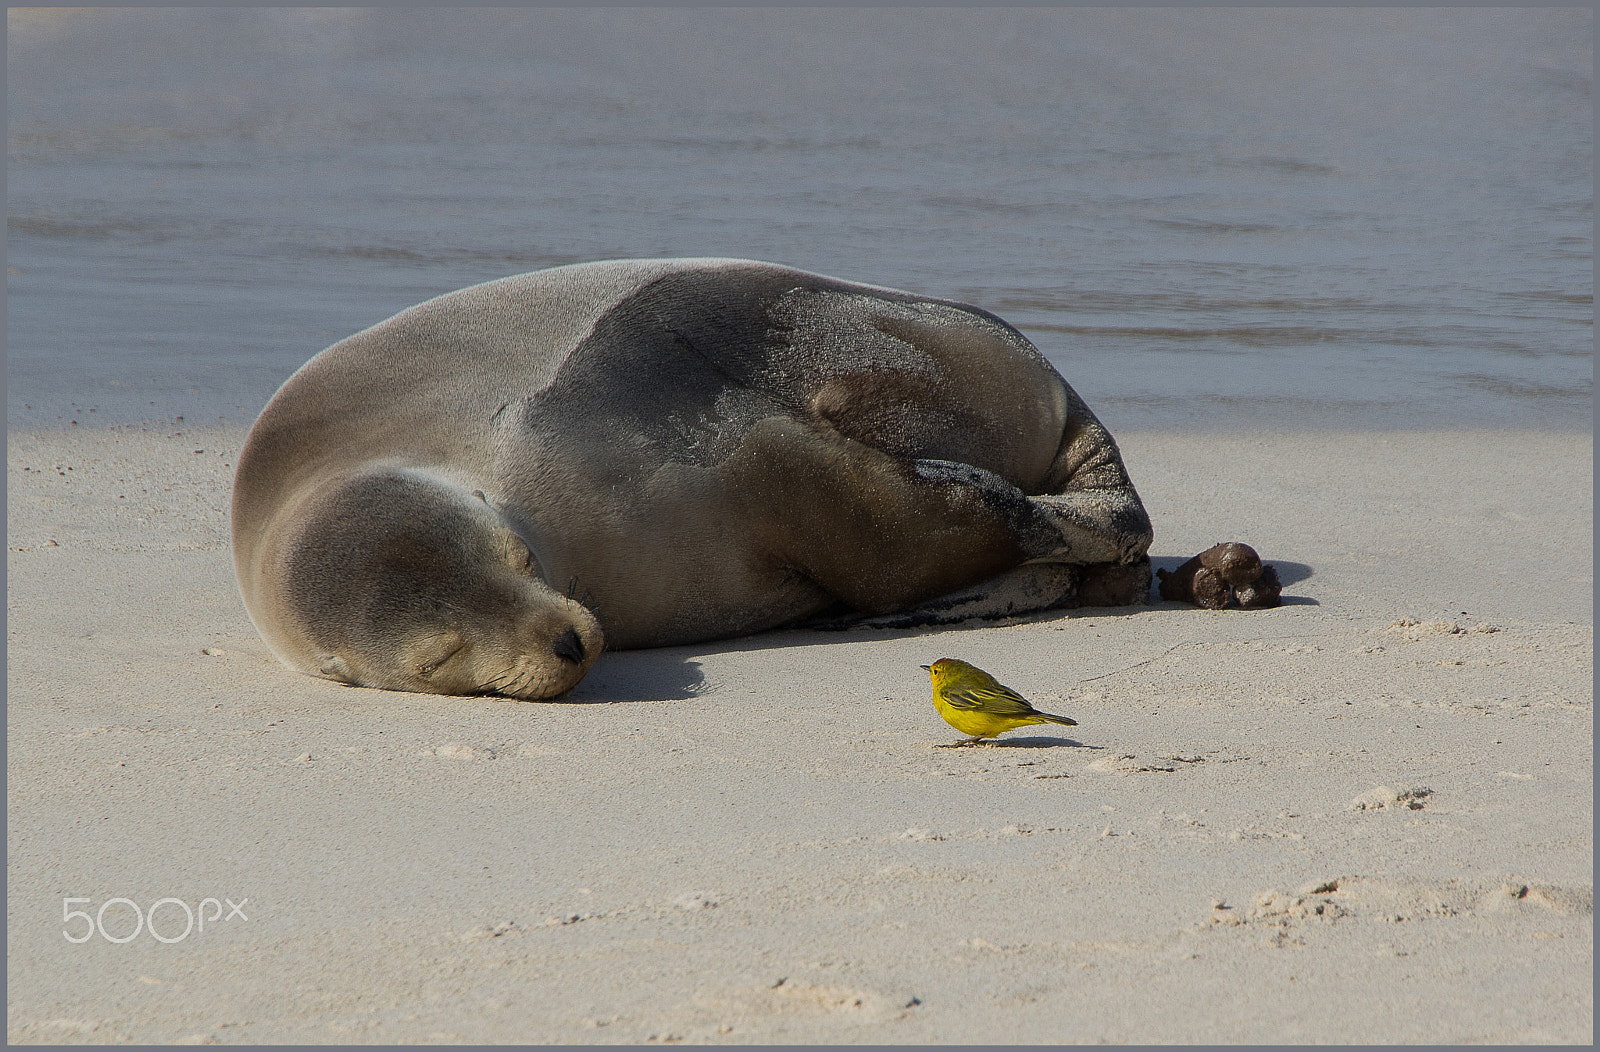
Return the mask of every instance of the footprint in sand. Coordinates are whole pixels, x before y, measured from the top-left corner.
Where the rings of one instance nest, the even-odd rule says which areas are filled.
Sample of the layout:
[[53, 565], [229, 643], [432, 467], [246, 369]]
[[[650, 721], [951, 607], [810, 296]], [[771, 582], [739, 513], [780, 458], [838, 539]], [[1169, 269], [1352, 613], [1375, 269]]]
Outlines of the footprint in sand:
[[1452, 620], [1433, 620], [1425, 621], [1410, 617], [1406, 617], [1391, 623], [1386, 630], [1411, 641], [1417, 641], [1426, 636], [1459, 635], [1470, 633], [1496, 633], [1502, 631], [1498, 625], [1482, 623], [1468, 627]]
[[673, 908], [688, 912], [694, 912], [716, 908], [720, 903], [717, 895], [707, 892], [692, 892], [681, 895], [671, 902]]
[[1484, 895], [1478, 902], [1477, 909], [1495, 912], [1527, 907], [1542, 908], [1561, 915], [1588, 916], [1593, 914], [1593, 888], [1569, 888], [1550, 885], [1527, 884], [1514, 880], [1503, 881], [1499, 888]]
[[491, 760], [496, 756], [494, 750], [482, 747], [475, 747], [462, 743], [450, 743], [422, 750], [417, 754], [421, 757], [432, 757], [463, 760]]
[[1357, 811], [1388, 810], [1420, 810], [1425, 807], [1424, 800], [1433, 794], [1433, 790], [1426, 787], [1416, 787], [1397, 791], [1386, 786], [1379, 785], [1350, 801], [1347, 809]]
[[[1119, 754], [1094, 761], [1087, 765], [1089, 770], [1119, 773], [1175, 772], [1178, 768], [1175, 763], [1154, 762], [1148, 763], [1141, 762], [1132, 754]], [[1182, 762], [1192, 762], [1185, 758]]]
[[1349, 920], [1390, 924], [1411, 923], [1490, 913], [1505, 913], [1530, 908], [1563, 916], [1582, 917], [1593, 916], [1593, 887], [1567, 887], [1529, 883], [1514, 879], [1489, 881], [1453, 880], [1393, 883], [1363, 876], [1342, 876], [1306, 884], [1293, 894], [1272, 889], [1255, 895], [1249, 908], [1238, 908], [1216, 898], [1204, 927], [1235, 927], [1252, 925], [1283, 930], [1301, 925]]

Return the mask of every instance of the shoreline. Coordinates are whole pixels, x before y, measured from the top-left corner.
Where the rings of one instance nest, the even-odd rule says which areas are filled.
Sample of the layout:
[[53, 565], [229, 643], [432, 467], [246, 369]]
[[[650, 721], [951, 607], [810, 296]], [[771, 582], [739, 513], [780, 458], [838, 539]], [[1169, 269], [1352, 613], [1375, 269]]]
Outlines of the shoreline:
[[[1249, 542], [1285, 576], [1284, 607], [1210, 612], [1169, 602], [923, 631], [782, 632], [691, 647], [607, 654], [566, 704], [434, 697], [345, 688], [292, 673], [274, 661], [242, 611], [228, 554], [227, 495], [244, 428], [165, 424], [9, 432], [8, 1037], [15, 1042], [531, 1041], [556, 1043], [1265, 1042], [1587, 1042], [1593, 1038], [1592, 691], [1592, 434], [1556, 431], [1148, 433], [1115, 436], [1154, 523], [1158, 567], [1226, 539]], [[920, 665], [943, 655], [972, 659], [1044, 708], [1079, 720], [1067, 734], [1029, 727], [982, 749], [934, 749], [958, 737], [933, 714]], [[220, 923], [177, 944], [64, 940], [62, 898], [249, 900], [248, 920]]]

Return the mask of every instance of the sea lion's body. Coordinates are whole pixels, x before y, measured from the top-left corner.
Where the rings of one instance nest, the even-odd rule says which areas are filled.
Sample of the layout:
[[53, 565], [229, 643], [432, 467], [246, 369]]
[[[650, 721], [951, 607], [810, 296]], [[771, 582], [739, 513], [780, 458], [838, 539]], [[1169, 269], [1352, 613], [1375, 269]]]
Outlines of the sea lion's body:
[[[999, 319], [974, 308], [745, 260], [654, 260], [583, 264], [508, 278], [441, 296], [330, 347], [295, 374], [262, 412], [239, 460], [234, 499], [235, 562], [247, 606], [267, 641], [290, 666], [352, 682], [405, 689], [549, 696], [572, 687], [604, 643], [614, 649], [687, 643], [772, 629], [828, 612], [884, 616], [954, 592], [946, 614], [1022, 612], [1071, 602], [1085, 563], [1146, 567], [1150, 526], [1109, 435], [1033, 345]], [[580, 657], [549, 658], [550, 643], [572, 630]], [[492, 671], [519, 654], [521, 673]], [[453, 675], [429, 666], [443, 655]], [[999, 579], [992, 597], [979, 583]]]

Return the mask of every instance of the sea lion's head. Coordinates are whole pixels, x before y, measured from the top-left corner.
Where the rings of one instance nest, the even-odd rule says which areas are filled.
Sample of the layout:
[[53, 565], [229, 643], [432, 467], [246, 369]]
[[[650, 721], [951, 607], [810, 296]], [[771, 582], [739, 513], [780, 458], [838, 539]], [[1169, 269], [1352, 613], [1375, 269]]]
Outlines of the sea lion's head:
[[524, 699], [556, 698], [577, 686], [603, 649], [604, 636], [595, 616], [583, 605], [549, 587], [530, 547], [480, 493], [411, 469], [381, 468], [324, 482], [295, 504], [291, 521], [261, 569], [276, 579], [280, 605], [298, 642], [295, 666], [346, 683], [397, 690], [449, 694], [493, 693]]

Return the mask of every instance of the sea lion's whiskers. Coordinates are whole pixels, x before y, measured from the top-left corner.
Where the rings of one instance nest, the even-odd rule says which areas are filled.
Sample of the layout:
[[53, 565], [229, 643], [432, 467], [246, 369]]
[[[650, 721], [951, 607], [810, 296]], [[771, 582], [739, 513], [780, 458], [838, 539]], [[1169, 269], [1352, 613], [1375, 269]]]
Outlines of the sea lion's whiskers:
[[524, 655], [517, 658], [517, 660], [484, 684], [486, 689], [509, 696], [521, 696], [526, 689], [533, 675], [537, 670], [531, 659]]
[[539, 666], [525, 658], [520, 663], [522, 667], [517, 677], [513, 693], [517, 696], [524, 696], [533, 684], [540, 676]]
[[493, 677], [480, 684], [480, 689], [485, 693], [506, 693], [503, 688], [510, 678], [511, 669]]

